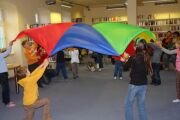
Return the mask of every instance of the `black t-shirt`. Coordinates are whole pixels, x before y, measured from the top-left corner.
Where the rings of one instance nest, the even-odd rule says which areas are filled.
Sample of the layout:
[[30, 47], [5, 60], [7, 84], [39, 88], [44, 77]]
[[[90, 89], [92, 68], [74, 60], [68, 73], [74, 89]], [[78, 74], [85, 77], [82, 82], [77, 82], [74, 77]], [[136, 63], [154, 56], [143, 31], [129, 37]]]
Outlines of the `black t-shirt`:
[[64, 52], [63, 51], [59, 51], [57, 54], [57, 58], [56, 62], [59, 63], [65, 63]]
[[144, 56], [142, 55], [138, 55], [134, 56], [131, 60], [131, 68], [130, 77], [131, 79], [130, 84], [137, 85], [147, 85], [147, 71], [145, 65]]

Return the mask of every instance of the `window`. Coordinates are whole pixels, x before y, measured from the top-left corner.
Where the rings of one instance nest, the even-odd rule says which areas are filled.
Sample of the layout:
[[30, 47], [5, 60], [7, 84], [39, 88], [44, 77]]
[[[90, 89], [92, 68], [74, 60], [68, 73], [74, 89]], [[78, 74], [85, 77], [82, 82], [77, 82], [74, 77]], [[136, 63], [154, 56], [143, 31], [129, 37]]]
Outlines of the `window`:
[[4, 30], [3, 20], [2, 9], [0, 9], [0, 48], [4, 48], [5, 46], [4, 45], [5, 41]]

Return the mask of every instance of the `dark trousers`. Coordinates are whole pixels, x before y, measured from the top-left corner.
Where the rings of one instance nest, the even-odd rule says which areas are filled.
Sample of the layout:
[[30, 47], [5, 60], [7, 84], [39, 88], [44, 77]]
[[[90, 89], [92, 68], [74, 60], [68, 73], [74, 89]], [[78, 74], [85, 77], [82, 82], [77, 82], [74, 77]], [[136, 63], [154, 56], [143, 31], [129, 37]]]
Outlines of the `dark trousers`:
[[122, 78], [122, 65], [121, 61], [115, 61], [115, 68], [114, 73], [114, 77], [117, 77], [118, 73], [120, 78], [121, 76]]
[[[31, 73], [40, 65], [37, 63], [33, 63], [35, 64], [28, 65], [28, 69], [30, 72]], [[43, 76], [42, 78], [41, 76], [40, 80], [38, 80], [37, 84], [40, 85], [42, 85], [42, 82], [45, 81]]]
[[2, 73], [0, 73], [0, 83], [2, 87], [2, 101], [4, 104], [8, 104], [10, 101], [10, 93], [9, 86], [8, 73], [6, 72]]
[[152, 63], [153, 72], [152, 79], [152, 84], [156, 84], [160, 85], [161, 83], [160, 72], [161, 64], [159, 63]]
[[67, 73], [65, 63], [57, 63], [56, 68], [57, 73], [58, 75], [60, 71], [61, 71], [64, 78], [65, 79], [67, 79]]

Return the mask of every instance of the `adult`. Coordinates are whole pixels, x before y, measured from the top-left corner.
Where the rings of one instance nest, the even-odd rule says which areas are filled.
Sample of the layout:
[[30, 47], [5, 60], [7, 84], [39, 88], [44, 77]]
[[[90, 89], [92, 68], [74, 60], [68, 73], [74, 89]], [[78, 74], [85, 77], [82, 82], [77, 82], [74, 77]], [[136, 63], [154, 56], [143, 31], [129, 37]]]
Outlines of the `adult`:
[[12, 47], [13, 43], [14, 42], [10, 42], [9, 45], [9, 46], [5, 52], [2, 52], [2, 50], [0, 50], [0, 83], [2, 87], [2, 102], [8, 107], [14, 107], [16, 106], [14, 102], [10, 101], [10, 91], [9, 84], [8, 75], [8, 71], [6, 62], [4, 58], [8, 56], [11, 52]]

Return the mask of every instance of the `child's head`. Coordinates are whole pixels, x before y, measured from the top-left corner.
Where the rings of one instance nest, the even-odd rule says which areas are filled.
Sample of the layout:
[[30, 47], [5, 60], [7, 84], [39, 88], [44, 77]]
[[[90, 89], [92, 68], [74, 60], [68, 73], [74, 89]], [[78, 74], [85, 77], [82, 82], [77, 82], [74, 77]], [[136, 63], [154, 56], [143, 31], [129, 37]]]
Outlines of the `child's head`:
[[160, 46], [162, 43], [162, 41], [160, 40], [158, 40], [154, 43], [158, 46]]
[[177, 49], [180, 49], [180, 37], [178, 37], [175, 42], [175, 45]]
[[26, 40], [22, 42], [22, 45], [24, 48], [28, 48], [29, 47], [29, 43], [28, 40]]
[[143, 39], [139, 38], [136, 40], [136, 46], [141, 48], [144, 49], [145, 49], [146, 43], [147, 42]]
[[27, 68], [25, 67], [20, 67], [18, 68], [17, 69], [17, 76], [21, 79], [22, 79], [29, 75], [30, 74]]

